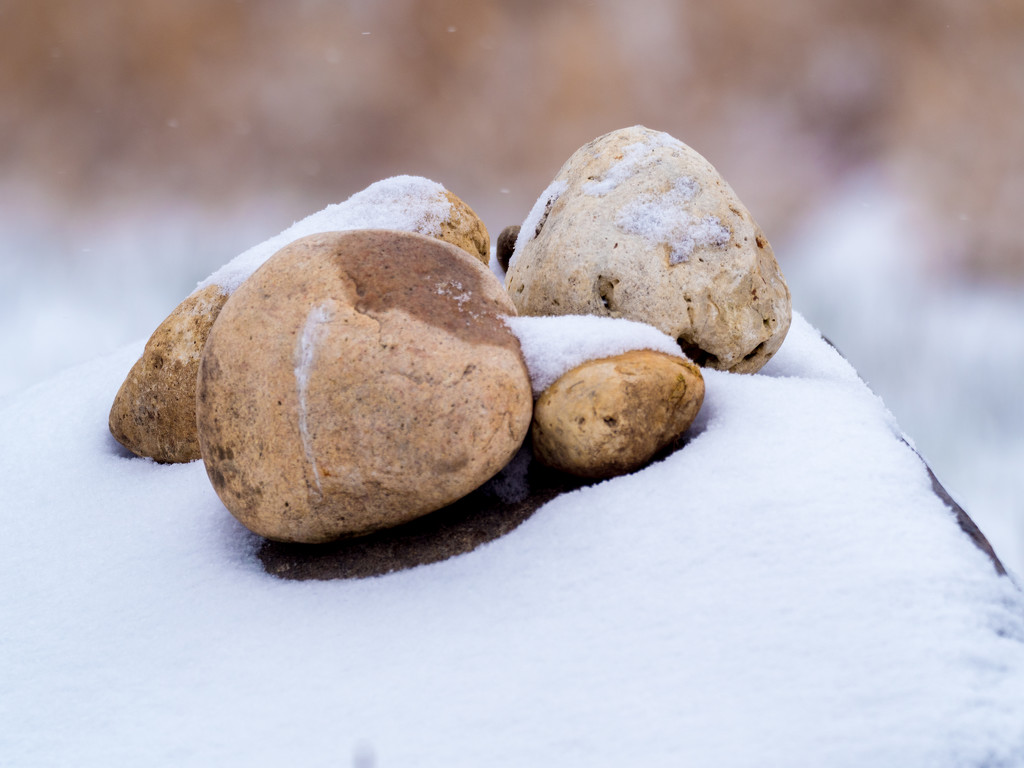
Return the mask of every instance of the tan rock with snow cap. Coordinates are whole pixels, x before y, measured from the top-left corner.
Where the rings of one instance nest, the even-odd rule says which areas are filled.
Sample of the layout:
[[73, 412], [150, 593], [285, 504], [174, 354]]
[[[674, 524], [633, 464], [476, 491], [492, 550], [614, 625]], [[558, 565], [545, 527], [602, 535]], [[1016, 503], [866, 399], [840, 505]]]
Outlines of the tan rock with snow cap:
[[485, 226], [471, 208], [440, 184], [420, 177], [399, 176], [377, 182], [345, 201], [305, 218], [275, 237], [243, 253], [206, 280], [171, 313], [156, 330], [116, 395], [109, 417], [109, 428], [114, 437], [136, 455], [152, 457], [161, 462], [186, 462], [201, 457], [195, 424], [195, 384], [200, 358], [208, 333], [229, 295], [273, 253], [298, 238], [312, 233], [377, 227], [417, 232], [458, 246], [485, 264], [489, 263], [490, 240]]
[[645, 321], [677, 339], [684, 352], [698, 364], [738, 372], [757, 372], [782, 344], [791, 320], [790, 294], [766, 237], [727, 183], [701, 155], [672, 137], [637, 125], [601, 136], [573, 153], [522, 225], [505, 283], [521, 315], [595, 314]]
[[516, 453], [529, 428], [533, 401], [529, 378], [517, 339], [500, 318], [516, 312], [498, 280], [478, 261], [459, 248], [419, 235], [379, 229], [308, 236], [279, 251], [227, 301], [210, 333], [199, 369], [197, 397], [198, 436], [208, 474], [221, 500], [240, 521], [256, 533], [275, 540], [315, 543], [365, 533], [411, 520], [459, 499], [498, 472]]
[[649, 350], [636, 350], [612, 357], [589, 361], [569, 371], [547, 388], [536, 402], [531, 430], [534, 454], [543, 463], [560, 470], [585, 477], [606, 478], [634, 471], [644, 466], [660, 451], [676, 442], [692, 424], [703, 402], [704, 382], [698, 366], [679, 357]]

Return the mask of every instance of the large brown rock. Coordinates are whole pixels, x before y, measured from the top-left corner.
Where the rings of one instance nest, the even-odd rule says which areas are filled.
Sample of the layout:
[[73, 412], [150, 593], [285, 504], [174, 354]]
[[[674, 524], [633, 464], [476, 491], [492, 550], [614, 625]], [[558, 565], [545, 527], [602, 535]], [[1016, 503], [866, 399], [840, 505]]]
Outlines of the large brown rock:
[[616, 356], [589, 361], [567, 372], [545, 390], [536, 402], [531, 432], [535, 456], [548, 466], [583, 477], [606, 478], [634, 471], [648, 463], [658, 452], [678, 441], [694, 420], [703, 402], [704, 382], [698, 366], [682, 358], [650, 350], [635, 350]]
[[477, 260], [451, 245], [415, 234], [374, 230], [316, 235], [298, 240], [276, 254], [228, 299], [209, 335], [199, 369], [197, 396], [198, 436], [208, 475], [223, 503], [249, 529], [272, 540], [314, 543], [364, 533], [406, 522], [459, 499], [498, 472], [514, 455], [528, 431], [532, 409], [531, 383], [516, 338], [500, 318], [516, 312], [498, 280]]
[[758, 371], [781, 345], [791, 321], [790, 294], [765, 235], [721, 175], [697, 152], [667, 134], [636, 126], [601, 136], [572, 154], [522, 225], [507, 274], [506, 286], [521, 315], [595, 314], [633, 319], [649, 323], [675, 339], [686, 354], [698, 364], [738, 372]]
[[472, 209], [440, 184], [420, 177], [398, 176], [375, 183], [340, 204], [333, 205], [296, 223], [279, 235], [241, 254], [207, 279], [171, 313], [155, 331], [140, 358], [129, 373], [116, 396], [108, 419], [112, 435], [135, 455], [151, 457], [162, 462], [187, 462], [201, 457], [195, 423], [195, 383], [201, 354], [209, 331], [228, 296], [277, 250], [302, 236], [318, 232], [358, 229], [372, 226], [418, 232], [455, 245], [488, 265], [490, 242], [486, 227]]

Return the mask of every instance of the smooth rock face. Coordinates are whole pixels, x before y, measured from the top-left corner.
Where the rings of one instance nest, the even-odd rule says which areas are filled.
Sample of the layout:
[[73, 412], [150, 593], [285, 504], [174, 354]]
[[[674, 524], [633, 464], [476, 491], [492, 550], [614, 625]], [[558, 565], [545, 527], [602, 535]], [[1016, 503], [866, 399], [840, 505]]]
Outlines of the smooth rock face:
[[661, 450], [677, 441], [693, 422], [703, 402], [704, 384], [699, 367], [687, 360], [660, 352], [637, 350], [613, 357], [590, 361], [571, 370], [546, 389], [536, 403], [531, 431], [535, 456], [548, 466], [583, 477], [606, 478], [634, 471], [644, 466]]
[[[143, 355], [131, 370], [114, 400], [109, 419], [111, 434], [135, 455], [151, 457], [161, 462], [185, 462], [201, 458], [195, 424], [195, 384], [200, 358], [208, 333], [240, 276], [233, 274], [221, 282], [207, 282], [184, 300], [159, 326], [145, 347]], [[418, 208], [433, 210], [439, 202], [447, 214], [435, 222], [433, 216], [424, 217], [420, 227], [427, 234], [460, 247], [486, 265], [489, 261], [490, 238], [483, 223], [467, 204], [435, 182], [411, 177], [398, 177], [376, 183], [344, 202], [312, 216], [294, 226], [300, 228], [307, 223], [318, 231], [339, 221], [347, 229], [357, 225], [367, 213], [363, 195], [376, 192], [381, 201], [374, 206], [377, 219], [394, 220], [396, 229], [411, 226]], [[387, 193], [392, 189], [403, 190], [412, 188], [438, 200], [405, 200], [394, 193], [391, 200]], [[324, 225], [317, 224], [317, 217], [322, 217]], [[243, 270], [244, 277], [252, 272]]]
[[518, 341], [500, 318], [516, 312], [503, 289], [486, 267], [459, 248], [419, 235], [377, 229], [309, 236], [293, 243], [270, 258], [226, 303], [208, 337], [198, 375], [197, 420], [202, 455], [215, 490], [229, 510], [252, 531], [273, 540], [316, 543], [405, 523], [462, 497], [498, 472], [514, 455], [529, 429], [533, 395]]
[[200, 458], [200, 451], [195, 422], [195, 383], [201, 354], [211, 327], [228, 296], [219, 286], [211, 285], [187, 297], [156, 329], [146, 344], [143, 354], [131, 369], [116, 396], [109, 415], [109, 428], [113, 436], [136, 455], [152, 457], [162, 462], [187, 462]]
[[520, 315], [595, 314], [645, 321], [677, 339], [683, 351], [699, 365], [739, 372], [757, 372], [782, 344], [791, 320], [790, 294], [766, 237], [727, 183], [701, 155], [669, 135], [638, 126], [604, 135], [579, 149], [568, 160], [523, 223], [505, 283]]

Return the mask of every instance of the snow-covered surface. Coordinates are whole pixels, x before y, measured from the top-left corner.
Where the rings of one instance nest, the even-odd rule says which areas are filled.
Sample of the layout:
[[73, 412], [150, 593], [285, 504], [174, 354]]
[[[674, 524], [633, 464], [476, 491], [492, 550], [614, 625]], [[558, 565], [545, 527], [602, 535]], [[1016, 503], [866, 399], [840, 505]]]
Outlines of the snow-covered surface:
[[224, 511], [200, 464], [164, 465], [125, 456], [105, 427], [111, 398], [142, 347], [142, 341], [8, 398], [0, 412], [0, 585], [0, 757], [15, 766], [83, 765], [522, 766], [965, 766], [1024, 765], [1024, 597], [961, 532], [951, 511], [933, 494], [923, 464], [904, 443], [883, 404], [799, 315], [783, 347], [760, 375], [705, 371], [706, 400], [689, 444], [658, 465], [556, 498], [508, 535], [455, 559], [363, 581], [287, 582], [265, 574], [254, 554], [259, 542]]
[[648, 324], [620, 318], [570, 315], [555, 317], [509, 317], [504, 320], [519, 340], [530, 374], [533, 393], [538, 395], [565, 373], [586, 361], [619, 355], [632, 350], [647, 349], [685, 358], [676, 342], [670, 337]]
[[447, 199], [443, 185], [422, 177], [403, 175], [388, 178], [374, 183], [340, 203], [334, 204], [295, 223], [279, 234], [243, 252], [198, 284], [199, 289], [214, 284], [231, 293], [272, 255], [285, 246], [302, 237], [323, 232], [359, 229], [389, 229], [407, 231], [433, 236], [441, 233], [441, 226], [451, 213], [451, 202]]
[[944, 275], [934, 255], [942, 252], [942, 243], [933, 242], [920, 214], [877, 175], [866, 174], [850, 182], [837, 197], [812, 216], [791, 243], [774, 243], [795, 301], [807, 317], [833, 341], [874, 391], [879, 393], [947, 488], [985, 532], [1003, 561], [1024, 574], [1024, 399], [1020, 396], [1024, 373], [1024, 298], [1019, 287], [972, 284], [959, 274]]

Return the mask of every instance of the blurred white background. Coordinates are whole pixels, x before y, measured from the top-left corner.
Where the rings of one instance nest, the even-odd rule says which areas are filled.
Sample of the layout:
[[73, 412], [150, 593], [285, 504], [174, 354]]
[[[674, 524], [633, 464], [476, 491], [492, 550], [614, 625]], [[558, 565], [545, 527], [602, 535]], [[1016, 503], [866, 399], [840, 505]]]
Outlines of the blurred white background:
[[887, 404], [952, 494], [978, 522], [1009, 566], [1024, 574], [1024, 307], [1024, 5], [1016, 0], [866, 2], [639, 0], [628, 5], [610, 0], [446, 0], [338, 1], [202, 0], [74, 3], [69, 0], [0, 0], [0, 395], [9, 395], [68, 366], [146, 337], [195, 284], [229, 258], [314, 211], [394, 173], [422, 174], [443, 183], [478, 211], [495, 238], [505, 225], [521, 222], [536, 197], [576, 147], [605, 132], [637, 123], [668, 132], [699, 150], [724, 174], [768, 234], [793, 292], [794, 305], [839, 347]]

